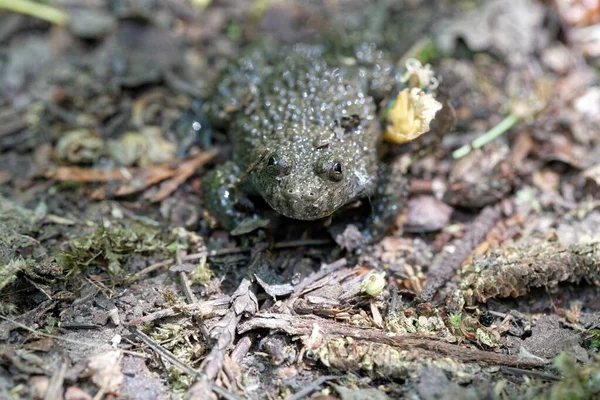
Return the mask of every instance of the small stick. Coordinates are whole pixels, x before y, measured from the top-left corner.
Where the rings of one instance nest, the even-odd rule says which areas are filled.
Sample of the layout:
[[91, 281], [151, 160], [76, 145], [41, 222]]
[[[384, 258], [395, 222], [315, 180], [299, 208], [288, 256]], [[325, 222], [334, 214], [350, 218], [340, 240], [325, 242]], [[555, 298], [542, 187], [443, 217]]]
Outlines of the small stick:
[[[191, 283], [185, 271], [181, 271], [179, 274], [181, 282], [187, 301], [192, 304], [197, 303], [198, 301], [191, 288]], [[179, 267], [183, 264], [182, 260], [182, 256], [183, 250], [177, 250], [175, 255], [176, 263]]]
[[56, 8], [46, 5], [26, 0], [0, 0], [0, 9], [5, 9], [14, 12], [19, 13], [37, 18], [59, 26], [65, 26], [69, 19], [68, 14]]
[[67, 362], [63, 360], [58, 368], [56, 369], [51, 378], [47, 389], [43, 400], [49, 400], [58, 399], [62, 398], [63, 385], [68, 366]]
[[467, 144], [457, 149], [452, 154], [453, 159], [459, 159], [469, 154], [472, 150], [483, 146], [505, 133], [520, 121], [519, 117], [513, 114], [511, 114], [505, 118], [498, 124], [485, 133], [474, 140], [471, 144]]
[[250, 165], [246, 171], [239, 176], [236, 182], [237, 185], [240, 182], [251, 173], [266, 156], [270, 151], [271, 150], [267, 148], [262, 151], [257, 159]]
[[177, 307], [169, 307], [129, 321], [129, 324], [134, 325], [146, 324], [158, 319], [174, 316], [181, 312], [189, 312], [198, 314], [200, 316], [204, 317], [208, 315], [224, 315], [228, 310], [228, 306], [231, 300], [230, 296], [223, 296], [212, 300], [202, 301]]
[[148, 336], [142, 332], [138, 329], [131, 329], [132, 333], [133, 333], [143, 342], [160, 356], [166, 359], [173, 365], [179, 369], [183, 372], [189, 375], [194, 378], [198, 372], [191, 367], [181, 361], [174, 355], [169, 351], [161, 346]]
[[201, 365], [201, 374], [198, 380], [187, 391], [188, 398], [199, 399], [208, 399], [212, 397], [210, 395], [216, 386], [215, 381], [220, 372], [222, 371], [227, 350], [231, 347], [234, 342], [238, 325], [243, 316], [254, 315], [258, 310], [258, 301], [252, 289], [252, 284], [248, 279], [243, 279], [238, 288], [231, 297], [231, 305], [227, 314], [217, 323], [211, 329], [210, 336], [217, 340], [209, 354], [206, 356]]
[[[181, 261], [194, 261], [206, 257], [212, 257], [250, 252], [250, 248], [229, 248], [210, 250], [204, 250], [200, 252], [181, 256]], [[295, 247], [324, 245], [331, 243], [331, 239], [309, 239], [305, 240], [295, 240], [276, 243], [272, 247], [276, 249], [282, 249]], [[177, 261], [173, 260], [165, 260], [151, 265], [139, 271], [130, 277], [129, 282], [130, 283], [150, 273], [163, 267], [167, 267], [172, 265]]]
[[342, 375], [331, 375], [329, 376], [322, 376], [310, 383], [305, 387], [297, 392], [295, 394], [288, 398], [288, 400], [298, 400], [306, 398], [311, 393], [316, 390], [324, 383], [331, 380], [340, 379], [345, 377]]
[[502, 214], [502, 210], [499, 205], [485, 207], [470, 225], [466, 234], [463, 238], [455, 240], [453, 244], [456, 249], [453, 253], [442, 252], [436, 256], [427, 274], [427, 280], [419, 296], [422, 301], [427, 302], [431, 301], [439, 289], [444, 285], [453, 277], [457, 270], [468, 257], [476, 246], [484, 240], [490, 229], [492, 229]]
[[313, 316], [299, 316], [284, 314], [261, 313], [241, 324], [238, 328], [238, 333], [242, 334], [255, 329], [268, 329], [286, 332], [288, 334], [298, 336], [311, 335], [317, 325], [321, 334], [329, 340], [345, 337], [350, 337], [357, 340], [392, 346], [398, 349], [405, 350], [419, 348], [430, 356], [439, 355], [452, 357], [461, 362], [479, 362], [491, 365], [511, 366], [521, 368], [529, 368], [542, 367], [548, 364], [547, 360], [539, 359], [527, 359], [512, 355], [490, 352], [446, 342], [438, 338], [415, 334], [404, 335], [400, 334], [394, 334], [377, 329], [356, 327]]

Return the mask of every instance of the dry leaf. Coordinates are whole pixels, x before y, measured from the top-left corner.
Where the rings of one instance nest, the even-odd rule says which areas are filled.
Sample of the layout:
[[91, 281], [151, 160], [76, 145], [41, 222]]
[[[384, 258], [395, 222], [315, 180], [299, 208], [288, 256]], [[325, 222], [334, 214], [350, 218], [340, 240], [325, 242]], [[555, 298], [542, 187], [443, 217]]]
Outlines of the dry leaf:
[[117, 391], [122, 382], [124, 377], [121, 371], [121, 363], [122, 355], [120, 349], [103, 353], [90, 357], [88, 366], [92, 373], [91, 380], [100, 388], [101, 388], [107, 392], [112, 392]]

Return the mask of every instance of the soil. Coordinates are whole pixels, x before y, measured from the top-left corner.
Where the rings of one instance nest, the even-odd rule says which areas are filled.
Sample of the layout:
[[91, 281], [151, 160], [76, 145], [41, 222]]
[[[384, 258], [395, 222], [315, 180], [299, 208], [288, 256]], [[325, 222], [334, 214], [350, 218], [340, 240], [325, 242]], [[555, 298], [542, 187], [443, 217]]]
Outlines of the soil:
[[[153, 0], [0, 2], [0, 399], [381, 399], [592, 399], [600, 397], [600, 74], [600, 8], [595, 1], [429, 1]], [[218, 227], [204, 206], [201, 183], [205, 173], [231, 156], [226, 132], [205, 120], [202, 111], [221, 69], [244, 49], [267, 37], [279, 43], [368, 40], [387, 52], [402, 69], [410, 58], [430, 65], [439, 83], [434, 95], [442, 105], [428, 133], [406, 144], [385, 144], [397, 170], [410, 178], [410, 196], [388, 237], [366, 246], [357, 227], [288, 220], [257, 201], [262, 219], [231, 234]], [[358, 218], [369, 204], [351, 205]]]

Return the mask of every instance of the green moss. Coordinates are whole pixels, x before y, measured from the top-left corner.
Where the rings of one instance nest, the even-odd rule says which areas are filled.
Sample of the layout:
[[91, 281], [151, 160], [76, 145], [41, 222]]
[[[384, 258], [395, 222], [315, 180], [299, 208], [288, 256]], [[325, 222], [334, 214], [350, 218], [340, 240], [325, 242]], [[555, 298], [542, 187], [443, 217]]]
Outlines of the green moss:
[[15, 280], [18, 272], [19, 272], [27, 267], [27, 263], [23, 258], [19, 257], [12, 260], [7, 264], [1, 267], [0, 268], [0, 290], [7, 286]]
[[462, 313], [451, 313], [449, 316], [449, 320], [454, 332], [454, 334], [460, 334], [460, 327], [462, 320]]
[[171, 367], [169, 370], [168, 382], [171, 389], [174, 393], [181, 393], [186, 391], [190, 387], [194, 380], [188, 375], [182, 372], [176, 367]]
[[242, 35], [242, 29], [239, 23], [235, 22], [231, 22], [226, 28], [226, 34], [229, 39], [236, 42], [240, 40]]
[[600, 398], [600, 356], [596, 355], [591, 362], [583, 366], [578, 365], [574, 359], [568, 353], [561, 353], [553, 360], [553, 366], [562, 374], [563, 379], [545, 388], [531, 388], [525, 398], [536, 400], [583, 400]]
[[0, 315], [6, 316], [11, 315], [13, 315], [17, 313], [17, 307], [14, 303], [4, 302], [0, 301]]
[[[35, 248], [39, 247], [39, 243], [29, 235], [34, 233], [37, 227], [38, 218], [33, 211], [26, 209], [11, 201], [1, 196], [0, 197], [0, 266], [3, 270], [7, 268], [8, 264], [17, 262], [18, 256], [22, 249], [30, 249], [27, 253], [33, 253]], [[17, 267], [14, 263], [11, 267]], [[3, 285], [0, 283], [0, 290]], [[0, 281], [4, 280], [0, 277]]]
[[190, 278], [192, 282], [200, 285], [205, 285], [209, 282], [213, 275], [212, 271], [209, 267], [207, 262], [197, 264], [193, 271], [190, 274]]
[[68, 250], [59, 253], [58, 258], [59, 263], [64, 270], [71, 274], [93, 266], [105, 269], [113, 276], [123, 276], [125, 272], [123, 267], [133, 255], [166, 254], [167, 244], [161, 239], [161, 232], [155, 227], [132, 221], [124, 221], [100, 228], [90, 234], [80, 237], [74, 238], [69, 241]]

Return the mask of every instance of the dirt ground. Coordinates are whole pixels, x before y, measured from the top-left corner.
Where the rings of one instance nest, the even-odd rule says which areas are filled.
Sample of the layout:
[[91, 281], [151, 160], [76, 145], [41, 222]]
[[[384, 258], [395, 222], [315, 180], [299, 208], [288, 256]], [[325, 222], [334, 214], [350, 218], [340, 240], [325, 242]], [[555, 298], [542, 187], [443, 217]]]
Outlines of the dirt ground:
[[[85, 0], [0, 0], [0, 399], [342, 399], [600, 399], [600, 3], [596, 0], [511, 1], [343, 0]], [[386, 144], [410, 181], [410, 195], [388, 236], [374, 244], [363, 244], [352, 223], [343, 229], [284, 219], [264, 206], [259, 224], [232, 235], [217, 226], [204, 204], [201, 183], [205, 173], [230, 157], [231, 147], [225, 131], [205, 121], [201, 105], [209, 98], [221, 70], [247, 47], [268, 36], [282, 45], [295, 42], [319, 43], [332, 32], [345, 41], [369, 40], [402, 67], [411, 58], [430, 65], [439, 83], [435, 96], [443, 106], [426, 134], [407, 144]]]

